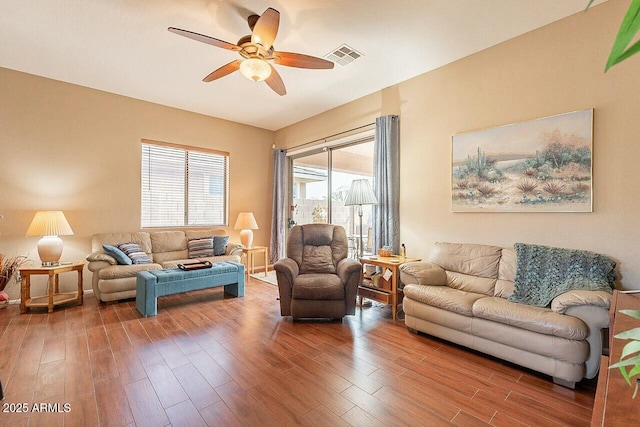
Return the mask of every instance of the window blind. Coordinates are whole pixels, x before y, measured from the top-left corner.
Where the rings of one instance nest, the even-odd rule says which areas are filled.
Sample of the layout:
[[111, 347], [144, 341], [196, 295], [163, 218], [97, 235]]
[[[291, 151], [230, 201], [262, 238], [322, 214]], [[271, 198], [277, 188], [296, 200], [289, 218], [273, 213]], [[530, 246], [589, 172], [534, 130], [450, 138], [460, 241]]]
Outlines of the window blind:
[[228, 175], [229, 154], [213, 152], [169, 144], [142, 142], [141, 178], [142, 186], [142, 227], [204, 226], [209, 225], [227, 225]]

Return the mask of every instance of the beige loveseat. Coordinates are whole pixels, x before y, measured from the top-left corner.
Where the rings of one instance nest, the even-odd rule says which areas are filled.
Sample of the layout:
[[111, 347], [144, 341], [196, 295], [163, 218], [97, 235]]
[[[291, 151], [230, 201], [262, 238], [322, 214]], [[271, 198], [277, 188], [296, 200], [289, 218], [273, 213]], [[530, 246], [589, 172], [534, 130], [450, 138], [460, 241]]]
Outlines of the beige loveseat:
[[516, 273], [516, 249], [484, 245], [447, 243], [436, 243], [429, 255], [429, 262], [408, 263], [401, 266], [400, 278], [405, 285], [403, 305], [406, 325], [411, 332], [423, 332], [552, 376], [556, 383], [573, 388], [579, 380], [596, 377], [602, 352], [603, 330], [609, 325], [608, 312], [612, 295], [603, 291], [572, 290], [553, 298], [550, 309], [508, 301], [508, 297], [514, 292], [514, 280]]
[[[92, 253], [87, 256], [88, 268], [93, 274], [92, 285], [95, 296], [100, 301], [106, 302], [136, 297], [136, 272], [169, 268], [175, 268], [177, 264], [193, 262], [197, 260], [215, 262], [230, 261], [241, 262], [243, 245], [229, 242], [227, 246], [225, 255], [193, 259], [189, 259], [188, 242], [190, 238], [214, 236], [223, 236], [227, 234], [224, 230], [214, 229], [193, 229], [195, 230], [95, 234], [92, 238]], [[116, 259], [106, 254], [103, 248], [103, 244], [112, 245], [129, 242], [137, 243], [152, 260], [151, 264], [118, 265]]]

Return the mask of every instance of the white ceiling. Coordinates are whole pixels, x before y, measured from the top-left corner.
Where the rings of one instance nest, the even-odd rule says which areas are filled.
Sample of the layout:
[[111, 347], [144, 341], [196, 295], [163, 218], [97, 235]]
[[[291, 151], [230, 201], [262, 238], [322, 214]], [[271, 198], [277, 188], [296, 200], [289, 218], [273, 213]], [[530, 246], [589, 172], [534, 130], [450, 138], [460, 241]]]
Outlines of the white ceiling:
[[[588, 0], [228, 0], [0, 0], [0, 66], [54, 79], [272, 130], [276, 130], [340, 105], [421, 74], [584, 9]], [[250, 32], [246, 20], [250, 14], [261, 14], [269, 6], [280, 11], [280, 28], [274, 45], [277, 50], [302, 53], [321, 57], [345, 43], [362, 53], [364, 57], [344, 67], [337, 64], [333, 70], [308, 70], [276, 66], [287, 88], [287, 95], [281, 97], [271, 91], [265, 83], [254, 83], [235, 73], [208, 84], [201, 80], [213, 70], [239, 57], [237, 53], [201, 43], [168, 32], [166, 27], [173, 26], [204, 34], [233, 43]]]

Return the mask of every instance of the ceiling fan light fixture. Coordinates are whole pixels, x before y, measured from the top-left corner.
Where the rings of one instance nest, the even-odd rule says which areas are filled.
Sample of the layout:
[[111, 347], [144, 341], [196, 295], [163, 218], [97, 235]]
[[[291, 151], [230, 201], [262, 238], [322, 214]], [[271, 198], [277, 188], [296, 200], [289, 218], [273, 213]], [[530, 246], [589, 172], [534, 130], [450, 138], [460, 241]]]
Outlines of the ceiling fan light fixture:
[[272, 69], [270, 65], [265, 61], [261, 59], [257, 58], [248, 58], [243, 61], [240, 65], [240, 71], [243, 76], [249, 80], [258, 82], [266, 80], [271, 74]]

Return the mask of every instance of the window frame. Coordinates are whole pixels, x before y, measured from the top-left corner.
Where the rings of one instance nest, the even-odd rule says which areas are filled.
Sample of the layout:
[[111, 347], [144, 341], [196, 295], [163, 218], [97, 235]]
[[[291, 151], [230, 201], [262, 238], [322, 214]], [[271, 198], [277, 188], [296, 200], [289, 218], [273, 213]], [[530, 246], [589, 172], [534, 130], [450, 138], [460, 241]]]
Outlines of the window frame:
[[[230, 156], [229, 152], [213, 149], [146, 139], [142, 139], [140, 146], [140, 210], [141, 229], [164, 228], [182, 228], [199, 227], [222, 226], [227, 227], [229, 220], [229, 197], [230, 175]], [[185, 157], [184, 167], [182, 171], [184, 175], [184, 189], [183, 221], [182, 225], [169, 225], [145, 224], [145, 220], [149, 222], [149, 218], [145, 218], [144, 202], [145, 194], [144, 184], [145, 184], [143, 167], [145, 146], [165, 147], [184, 151]], [[194, 224], [189, 222], [189, 162], [188, 157], [190, 152], [198, 154], [208, 154], [223, 157], [224, 162], [222, 180], [223, 178], [222, 213], [222, 219], [221, 223]], [[210, 182], [212, 177], [220, 177], [220, 175], [210, 175], [208, 181]]]

